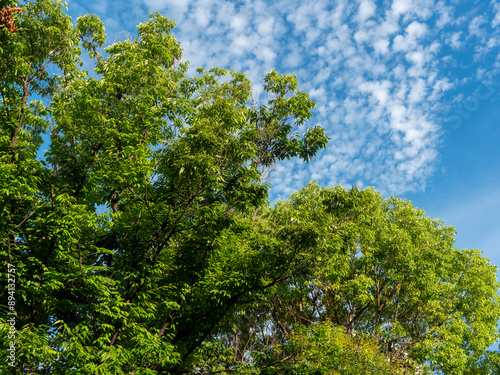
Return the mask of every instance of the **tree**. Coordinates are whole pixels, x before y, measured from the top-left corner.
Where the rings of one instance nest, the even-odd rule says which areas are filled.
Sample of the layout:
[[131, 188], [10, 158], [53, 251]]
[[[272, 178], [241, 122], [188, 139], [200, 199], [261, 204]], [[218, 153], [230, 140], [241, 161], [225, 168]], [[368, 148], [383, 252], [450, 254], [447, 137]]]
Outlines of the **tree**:
[[[258, 247], [247, 253], [236, 245], [242, 234], [251, 231], [252, 216], [266, 200], [268, 186], [261, 181], [262, 174], [280, 160], [297, 156], [307, 160], [328, 142], [321, 127], [311, 128], [300, 137], [293, 129], [309, 120], [314, 104], [305, 92], [297, 90], [296, 78], [271, 72], [265, 79], [265, 90], [271, 97], [267, 105], [249, 106], [251, 84], [244, 74], [216, 68], [210, 70], [198, 69], [196, 77], [186, 77], [187, 64], [180, 62], [181, 48], [171, 33], [174, 23], [155, 12], [148, 22], [138, 25], [138, 39], [121, 41], [106, 48], [104, 56], [99, 50], [105, 39], [103, 23], [95, 16], [80, 17], [74, 28], [58, 2], [43, 0], [20, 5], [22, 12], [13, 15], [17, 33], [1, 28], [1, 155], [1, 254], [3, 267], [16, 266], [17, 353], [15, 373], [160, 373], [180, 371], [195, 351], [233, 307], [286, 278], [292, 269], [271, 259], [262, 263]], [[95, 62], [94, 76], [78, 68], [82, 47]], [[42, 133], [51, 137], [44, 162], [35, 157], [43, 142]], [[8, 289], [3, 290], [2, 305], [7, 306]], [[6, 336], [9, 328], [4, 319], [2, 334]], [[48, 74], [50, 65], [55, 65], [54, 74]], [[5, 362], [2, 371], [11, 368]]]
[[[409, 202], [396, 198], [384, 199], [372, 190], [345, 189], [341, 187], [323, 188], [311, 183], [285, 201], [281, 201], [262, 215], [267, 222], [263, 237], [274, 238], [285, 248], [296, 250], [303, 246], [303, 252], [295, 252], [293, 266], [298, 272], [278, 285], [263, 298], [257, 299], [232, 317], [213, 337], [207, 347], [212, 348], [222, 341], [227, 352], [233, 353], [234, 357], [226, 359], [226, 368], [238, 367], [242, 363], [262, 369], [276, 368], [278, 373], [313, 373], [312, 368], [317, 374], [338, 373], [421, 373], [466, 374], [476, 368], [475, 373], [488, 374], [495, 365], [496, 353], [486, 353], [487, 348], [498, 340], [497, 322], [500, 314], [496, 268], [477, 250], [462, 250], [453, 248], [455, 230], [436, 219], [431, 219]], [[392, 366], [368, 368], [365, 363], [378, 363], [373, 348], [383, 353]], [[346, 336], [340, 335], [332, 326], [341, 327]], [[205, 353], [206, 359], [215, 356]]]
[[[188, 64], [181, 62], [181, 47], [172, 34], [173, 22], [156, 13], [137, 27], [137, 38], [118, 42], [101, 51], [105, 41], [104, 26], [95, 15], [80, 17], [74, 27], [59, 2], [43, 0], [8, 6], [22, 10], [10, 13], [8, 27], [0, 25], [0, 126], [0, 259], [5, 270], [15, 269], [15, 292], [5, 271], [0, 306], [15, 306], [16, 359], [14, 368], [2, 357], [1, 372], [67, 374], [199, 374], [206, 373], [305, 374], [394, 373], [424, 371], [427, 363], [445, 374], [462, 374], [468, 366], [480, 373], [496, 365], [496, 355], [484, 351], [497, 338], [496, 325], [499, 313], [495, 268], [477, 251], [453, 249], [453, 231], [402, 200], [386, 200], [371, 190], [325, 188], [313, 184], [272, 207], [268, 204], [265, 177], [277, 162], [296, 156], [308, 162], [328, 141], [322, 128], [311, 127], [300, 136], [296, 129], [310, 120], [314, 102], [297, 87], [296, 77], [270, 72], [264, 79], [268, 102], [260, 107], [251, 102], [251, 85], [245, 74], [222, 69], [198, 69], [196, 76], [187, 76]], [[0, 322], [1, 349], [5, 354], [10, 344], [10, 325], [4, 313]], [[92, 74], [79, 68], [83, 49], [96, 66]], [[49, 149], [42, 161], [37, 157], [46, 137]]]

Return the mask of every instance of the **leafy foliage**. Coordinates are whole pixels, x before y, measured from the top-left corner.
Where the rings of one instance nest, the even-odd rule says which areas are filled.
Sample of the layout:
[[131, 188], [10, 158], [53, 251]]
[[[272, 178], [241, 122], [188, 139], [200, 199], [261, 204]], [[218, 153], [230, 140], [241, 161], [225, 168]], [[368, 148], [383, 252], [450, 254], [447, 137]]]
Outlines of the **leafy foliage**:
[[[496, 355], [484, 350], [497, 339], [496, 322], [500, 314], [495, 269], [478, 251], [453, 249], [453, 230], [402, 200], [384, 199], [371, 190], [321, 188], [314, 183], [271, 208], [267, 202], [266, 174], [279, 162], [296, 156], [308, 162], [329, 141], [321, 127], [308, 128], [301, 136], [297, 130], [310, 119], [315, 103], [297, 87], [297, 78], [272, 72], [264, 78], [268, 102], [260, 107], [251, 102], [251, 84], [245, 74], [218, 68], [198, 69], [196, 75], [187, 77], [187, 64], [181, 61], [182, 49], [172, 33], [174, 23], [156, 12], [137, 28], [137, 39], [120, 41], [102, 50], [106, 38], [103, 23], [94, 15], [81, 16], [74, 27], [59, 1], [43, 0], [9, 5], [23, 10], [12, 15], [17, 33], [0, 27], [0, 177], [0, 261], [16, 267], [16, 367], [10, 367], [2, 356], [1, 372], [53, 374], [168, 374], [243, 373], [276, 374], [377, 374], [424, 371], [427, 365], [446, 374], [462, 374], [468, 367], [480, 374], [496, 365]], [[2, 313], [0, 328], [2, 352], [9, 348], [9, 325]], [[81, 52], [85, 49], [95, 66], [93, 74], [81, 69]], [[0, 305], [7, 309], [8, 287], [3, 287]], [[37, 158], [46, 137], [48, 141], [43, 160]]]
[[[327, 143], [320, 128], [302, 138], [291, 130], [308, 119], [314, 104], [304, 92], [296, 91], [296, 78], [269, 74], [266, 89], [275, 96], [268, 105], [259, 108], [248, 105], [252, 86], [244, 74], [218, 69], [198, 70], [198, 76], [186, 78], [187, 64], [180, 62], [181, 48], [171, 33], [174, 23], [155, 12], [149, 21], [138, 26], [138, 39], [118, 42], [99, 52], [105, 40], [103, 24], [94, 16], [80, 17], [75, 28], [58, 3], [47, 0], [23, 4], [23, 12], [17, 15], [18, 34], [1, 29], [2, 120], [1, 151], [1, 254], [4, 265], [16, 264], [18, 297], [16, 303], [19, 348], [17, 354], [17, 372], [163, 373], [186, 361], [231, 308], [257, 290], [264, 289], [284, 278], [279, 268], [263, 279], [267, 263], [248, 271], [239, 254], [250, 263], [259, 258], [257, 249], [244, 256], [231, 242], [250, 229], [249, 213], [265, 201], [268, 187], [261, 182], [261, 175], [277, 161], [299, 155], [306, 158]], [[94, 75], [79, 69], [81, 45], [95, 61]], [[43, 162], [35, 157], [43, 143], [42, 134], [50, 135], [49, 149]], [[57, 67], [53, 74], [48, 73], [49, 66]]]
[[[423, 211], [415, 208], [409, 202], [394, 198], [384, 199], [372, 190], [345, 190], [341, 187], [322, 188], [312, 183], [263, 214], [267, 230], [259, 236], [278, 240], [284, 255], [288, 249], [291, 253], [283, 258], [294, 270], [289, 277], [266, 294], [231, 316], [227, 325], [213, 336], [213, 346], [222, 341], [226, 348], [232, 348], [233, 360], [227, 360], [227, 370], [242, 364], [260, 369], [276, 368], [277, 373], [300, 372], [339, 373], [371, 373], [426, 373], [463, 374], [470, 370], [491, 367], [491, 355], [483, 356], [489, 346], [498, 340], [497, 323], [500, 311], [495, 267], [476, 250], [453, 249], [454, 228], [445, 226], [438, 220], [428, 218]], [[391, 363], [391, 367], [377, 366], [370, 370], [366, 363], [379, 363], [375, 353], [383, 353], [385, 357], [381, 364]], [[334, 363], [327, 358], [340, 358]], [[351, 363], [347, 367], [339, 363]]]

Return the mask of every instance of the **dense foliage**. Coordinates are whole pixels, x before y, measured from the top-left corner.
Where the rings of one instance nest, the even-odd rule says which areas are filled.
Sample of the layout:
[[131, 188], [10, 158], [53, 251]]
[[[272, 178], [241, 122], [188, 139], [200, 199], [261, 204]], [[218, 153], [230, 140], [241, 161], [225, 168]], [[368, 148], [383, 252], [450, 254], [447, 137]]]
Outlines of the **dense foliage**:
[[[102, 50], [105, 39], [103, 23], [94, 15], [81, 16], [74, 27], [59, 1], [40, 0], [21, 4], [7, 4], [23, 10], [10, 13], [16, 28], [0, 25], [0, 255], [2, 283], [0, 329], [2, 354], [11, 346], [8, 304], [15, 295], [16, 359], [14, 367], [4, 354], [0, 360], [1, 373], [32, 374], [383, 374], [441, 372], [447, 374], [493, 374], [499, 366], [498, 354], [485, 351], [498, 337], [496, 323], [500, 315], [495, 268], [476, 250], [453, 249], [454, 231], [401, 199], [384, 199], [372, 190], [322, 188], [313, 182], [286, 200], [269, 206], [266, 176], [278, 162], [296, 156], [308, 162], [328, 141], [322, 128], [313, 126], [301, 135], [296, 130], [310, 119], [314, 103], [305, 92], [298, 90], [296, 78], [271, 72], [265, 78], [266, 105], [252, 103], [250, 82], [244, 74], [213, 67], [188, 77], [186, 63], [181, 62], [181, 47], [172, 34], [173, 22], [156, 13], [137, 27], [137, 39], [120, 41]], [[83, 49], [96, 68], [90, 73], [79, 68]], [[15, 294], [8, 285], [8, 268], [15, 267]]]

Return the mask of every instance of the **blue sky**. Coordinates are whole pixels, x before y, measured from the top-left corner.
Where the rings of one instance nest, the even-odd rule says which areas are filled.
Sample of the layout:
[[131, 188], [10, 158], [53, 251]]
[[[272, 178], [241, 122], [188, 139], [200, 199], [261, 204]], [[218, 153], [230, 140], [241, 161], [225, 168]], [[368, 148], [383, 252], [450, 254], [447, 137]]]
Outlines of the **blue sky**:
[[260, 96], [263, 76], [273, 68], [282, 73], [297, 74], [301, 88], [306, 90], [318, 104], [309, 126], [320, 124], [331, 138], [328, 148], [307, 164], [294, 160], [282, 164], [272, 177], [273, 198], [285, 198], [310, 180], [317, 180], [323, 185], [372, 186], [386, 196], [395, 195], [411, 200], [414, 204], [458, 230], [457, 246], [461, 248], [480, 248], [495, 264], [500, 264], [500, 72], [500, 0], [393, 0], [237, 1], [213, 0], [98, 0], [94, 1], [68, 1], [69, 14], [74, 17], [93, 12], [104, 20], [109, 43], [135, 34], [135, 25], [148, 19], [148, 12], [158, 10], [178, 23], [174, 32], [184, 49], [184, 59], [191, 61], [191, 68], [219, 66], [246, 72], [253, 82], [256, 99]]

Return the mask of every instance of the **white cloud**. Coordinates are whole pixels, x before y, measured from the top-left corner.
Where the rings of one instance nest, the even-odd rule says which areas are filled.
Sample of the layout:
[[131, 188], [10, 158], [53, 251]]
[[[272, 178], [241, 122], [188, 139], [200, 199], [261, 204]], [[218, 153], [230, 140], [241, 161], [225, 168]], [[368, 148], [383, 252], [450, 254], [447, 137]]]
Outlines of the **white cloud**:
[[434, 13], [435, 9], [435, 2], [432, 0], [394, 0], [392, 4], [391, 9], [392, 13], [396, 16], [402, 16], [405, 21], [411, 18], [411, 17], [415, 17], [419, 19], [427, 19]]
[[370, 0], [362, 0], [360, 3], [358, 10], [358, 18], [359, 22], [363, 22], [375, 15], [376, 10], [376, 6], [374, 2]]
[[412, 7], [411, 6], [412, 1], [410, 0], [394, 0], [392, 6], [392, 10], [396, 15], [404, 14], [410, 11]]
[[257, 31], [263, 38], [274, 35], [273, 34], [274, 28], [274, 19], [271, 17], [265, 17], [267, 18], [262, 18], [257, 21]]
[[461, 41], [462, 34], [463, 33], [459, 31], [457, 32], [452, 33], [450, 37], [446, 39], [447, 43], [455, 50], [456, 50], [460, 49], [463, 45], [464, 43], [462, 39]]
[[380, 39], [375, 42], [374, 47], [375, 51], [379, 53], [380, 54], [386, 54], [389, 50], [389, 41], [386, 39]]
[[194, 10], [192, 16], [196, 22], [196, 26], [200, 28], [207, 28], [211, 22], [212, 14], [212, 2], [209, 0], [198, 0], [194, 7]]
[[296, 49], [292, 49], [292, 52], [288, 53], [284, 58], [282, 61], [283, 65], [288, 68], [296, 68], [300, 65], [302, 64], [303, 60], [301, 53]]
[[427, 32], [428, 31], [428, 27], [424, 24], [421, 23], [417, 21], [413, 21], [406, 29], [406, 32], [409, 38], [413, 40], [423, 37]]
[[495, 3], [494, 5], [494, 9], [496, 13], [494, 18], [491, 23], [491, 26], [494, 28], [500, 25], [500, 3]]
[[454, 14], [453, 7], [445, 4], [444, 1], [438, 1], [435, 5], [435, 9], [437, 13], [439, 16], [439, 18], [436, 23], [436, 28], [440, 29], [448, 25], [453, 25], [451, 24], [455, 23], [455, 18]]
[[[296, 160], [284, 162], [271, 181], [283, 196], [302, 186], [310, 179], [318, 179], [324, 184], [340, 183], [373, 186], [387, 194], [424, 189], [435, 167], [442, 130], [438, 125], [442, 122], [443, 96], [458, 83], [449, 72], [450, 66], [459, 66], [457, 54], [463, 51], [474, 51], [477, 64], [483, 69], [500, 68], [499, 44], [500, 6], [496, 2], [491, 13], [465, 12], [457, 17], [454, 5], [443, 0], [389, 0], [385, 1], [363, 0], [321, 0], [306, 2], [299, 0], [245, 0], [237, 2], [226, 0], [141, 0], [144, 10], [135, 12], [130, 17], [145, 17], [145, 10], [158, 10], [178, 23], [174, 31], [184, 50], [184, 58], [191, 61], [193, 69], [200, 65], [225, 67], [245, 71], [258, 91], [262, 92], [262, 77], [272, 69], [297, 75], [302, 89], [306, 89], [318, 105], [310, 125], [321, 124], [332, 139], [326, 150], [322, 150], [308, 165]], [[99, 4], [103, 11], [110, 12], [111, 5]], [[130, 31], [142, 19], [130, 23]], [[256, 98], [262, 103], [264, 98], [257, 93]], [[131, 4], [138, 4], [138, 0], [132, 0]]]
[[408, 101], [411, 103], [421, 102], [421, 101], [425, 100], [426, 95], [427, 91], [427, 83], [425, 80], [421, 79], [417, 79], [412, 86], [411, 90], [408, 96]]
[[233, 17], [232, 17], [230, 21], [230, 25], [233, 29], [235, 32], [239, 33], [243, 32], [246, 28], [248, 23], [248, 19], [245, 16], [241, 15], [237, 15]]
[[190, 0], [143, 0], [144, 4], [145, 4], [149, 11], [163, 10], [168, 9], [168, 17], [174, 19], [175, 21], [180, 23], [184, 20], [185, 14], [189, 8]]
[[486, 36], [486, 32], [483, 26], [486, 22], [486, 21], [485, 17], [481, 15], [482, 16], [477, 16], [472, 19], [469, 25], [468, 30], [470, 35], [480, 37], [478, 38], [483, 38]]
[[427, 34], [428, 30], [427, 26], [417, 21], [413, 21], [405, 30], [405, 34], [396, 36], [393, 41], [393, 49], [396, 51], [408, 51], [413, 49], [419, 44], [420, 40]]

